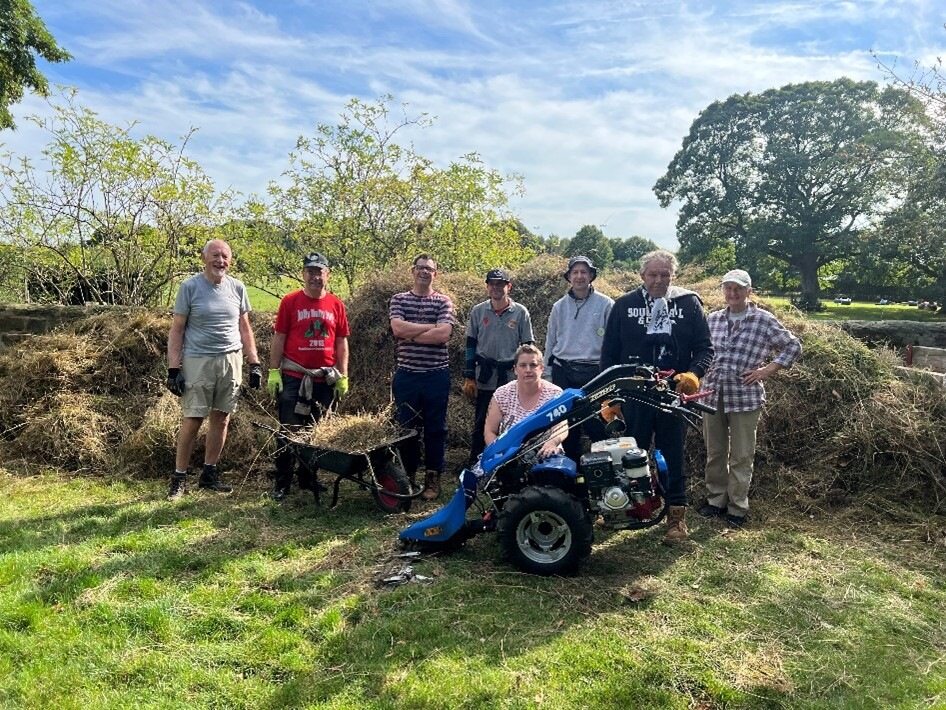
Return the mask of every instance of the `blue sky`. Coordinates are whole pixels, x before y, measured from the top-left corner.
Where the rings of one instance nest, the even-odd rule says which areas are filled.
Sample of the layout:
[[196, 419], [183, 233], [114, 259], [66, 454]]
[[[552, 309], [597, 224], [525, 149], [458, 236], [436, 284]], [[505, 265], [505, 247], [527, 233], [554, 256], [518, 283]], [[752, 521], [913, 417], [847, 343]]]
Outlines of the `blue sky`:
[[[584, 224], [601, 224], [609, 236], [643, 235], [674, 249], [675, 208], [660, 209], [652, 191], [701, 108], [735, 93], [756, 92], [790, 83], [841, 77], [884, 80], [871, 53], [909, 69], [915, 59], [928, 64], [944, 53], [946, 6], [942, 2], [877, 0], [712, 1], [562, 2], [475, 0], [281, 0], [234, 2], [227, 0], [33, 0], [34, 5], [73, 62], [43, 67], [51, 82], [78, 87], [80, 102], [114, 124], [138, 121], [141, 131], [175, 141], [191, 127], [199, 128], [189, 150], [219, 186], [262, 195], [269, 180], [278, 180], [297, 137], [321, 122], [333, 123], [351, 96], [371, 101], [388, 92], [414, 112], [436, 116], [434, 126], [407, 136], [418, 151], [442, 165], [468, 152], [477, 151], [491, 168], [522, 175], [526, 192], [512, 206], [530, 230], [570, 237]], [[9, 150], [37, 155], [43, 139], [21, 116], [45, 111], [43, 101], [30, 97], [16, 108], [19, 130], [0, 135]]]

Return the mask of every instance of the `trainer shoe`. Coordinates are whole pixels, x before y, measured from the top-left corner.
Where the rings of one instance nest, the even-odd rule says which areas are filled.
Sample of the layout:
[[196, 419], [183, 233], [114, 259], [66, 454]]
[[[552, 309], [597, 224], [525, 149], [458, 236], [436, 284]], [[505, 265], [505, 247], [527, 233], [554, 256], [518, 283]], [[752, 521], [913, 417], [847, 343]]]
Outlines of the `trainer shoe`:
[[740, 516], [732, 514], [726, 514], [726, 520], [727, 524], [730, 528], [737, 529], [743, 528], [747, 522], [748, 516]]

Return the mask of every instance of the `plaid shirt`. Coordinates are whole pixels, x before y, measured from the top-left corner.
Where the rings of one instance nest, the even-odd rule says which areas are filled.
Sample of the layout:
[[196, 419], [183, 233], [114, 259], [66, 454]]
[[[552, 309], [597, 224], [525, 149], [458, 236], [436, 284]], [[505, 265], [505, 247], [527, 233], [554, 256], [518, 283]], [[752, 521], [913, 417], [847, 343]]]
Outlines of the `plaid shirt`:
[[789, 331], [769, 312], [760, 309], [750, 301], [745, 319], [730, 323], [728, 308], [711, 313], [707, 318], [716, 357], [702, 382], [702, 390], [715, 390], [717, 394], [711, 404], [721, 404], [725, 413], [753, 411], [762, 407], [765, 400], [765, 391], [762, 382], [744, 385], [740, 375], [765, 365], [771, 354], [777, 353], [774, 362], [788, 368], [800, 357], [802, 349], [799, 339]]

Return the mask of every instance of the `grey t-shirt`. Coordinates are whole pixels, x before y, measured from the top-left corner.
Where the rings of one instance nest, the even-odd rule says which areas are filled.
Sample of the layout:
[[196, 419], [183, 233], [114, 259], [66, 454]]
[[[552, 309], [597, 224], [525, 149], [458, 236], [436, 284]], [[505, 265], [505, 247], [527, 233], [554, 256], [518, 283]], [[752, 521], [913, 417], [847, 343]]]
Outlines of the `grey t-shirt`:
[[173, 313], [187, 317], [183, 342], [183, 356], [214, 356], [241, 350], [242, 344], [239, 329], [239, 317], [251, 310], [245, 286], [238, 280], [225, 275], [220, 284], [214, 284], [201, 272], [183, 281], [176, 297]]

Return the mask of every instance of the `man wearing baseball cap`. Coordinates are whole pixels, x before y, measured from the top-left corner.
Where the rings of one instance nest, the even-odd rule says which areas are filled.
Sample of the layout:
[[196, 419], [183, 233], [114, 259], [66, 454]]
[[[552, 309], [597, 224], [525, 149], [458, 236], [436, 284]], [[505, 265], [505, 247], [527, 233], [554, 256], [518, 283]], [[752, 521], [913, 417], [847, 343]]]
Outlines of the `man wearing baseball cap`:
[[781, 369], [792, 365], [801, 355], [801, 343], [772, 314], [759, 308], [749, 300], [752, 290], [751, 277], [745, 270], [734, 269], [724, 275], [721, 286], [727, 307], [709, 314], [708, 321], [715, 357], [702, 382], [702, 389], [714, 391], [716, 414], [703, 416], [704, 437], [707, 457], [705, 471], [707, 501], [697, 511], [706, 517], [725, 516], [730, 527], [739, 528], [745, 524], [748, 514], [748, 493], [753, 471], [757, 427], [765, 397], [763, 382]]
[[466, 339], [463, 392], [465, 397], [475, 405], [475, 411], [469, 462], [474, 463], [485, 447], [484, 429], [490, 401], [496, 389], [510, 380], [510, 376], [514, 363], [516, 350], [520, 345], [533, 342], [534, 338], [530, 315], [524, 306], [512, 300], [509, 295], [512, 288], [511, 276], [503, 268], [495, 268], [488, 271], [485, 277], [488, 299], [474, 306], [471, 311], [466, 331]]
[[[587, 256], [577, 255], [570, 259], [563, 276], [570, 286], [568, 292], [553, 304], [548, 321], [545, 352], [546, 373], [550, 372], [552, 383], [564, 389], [582, 387], [600, 372], [600, 362], [605, 327], [614, 302], [611, 298], [595, 290], [592, 284], [598, 274], [593, 262]], [[571, 430], [563, 445], [566, 455], [577, 463], [582, 453], [581, 430], [576, 427]], [[604, 429], [597, 419], [591, 419], [582, 427], [591, 440], [605, 439]]]
[[[302, 273], [303, 288], [288, 294], [281, 300], [276, 319], [269, 360], [268, 391], [277, 401], [279, 422], [289, 428], [297, 428], [315, 423], [331, 408], [337, 398], [342, 398], [348, 393], [348, 337], [350, 333], [345, 306], [336, 296], [328, 291], [329, 265], [324, 254], [313, 252], [304, 257]], [[276, 477], [272, 496], [276, 500], [282, 500], [290, 491], [295, 460], [284, 444], [276, 456]], [[311, 479], [311, 472], [299, 469], [299, 488], [314, 490], [317, 482]]]

